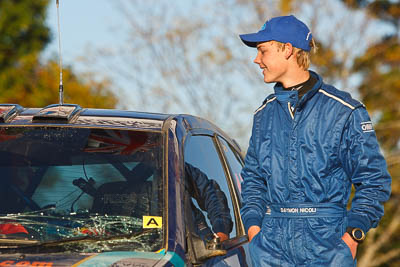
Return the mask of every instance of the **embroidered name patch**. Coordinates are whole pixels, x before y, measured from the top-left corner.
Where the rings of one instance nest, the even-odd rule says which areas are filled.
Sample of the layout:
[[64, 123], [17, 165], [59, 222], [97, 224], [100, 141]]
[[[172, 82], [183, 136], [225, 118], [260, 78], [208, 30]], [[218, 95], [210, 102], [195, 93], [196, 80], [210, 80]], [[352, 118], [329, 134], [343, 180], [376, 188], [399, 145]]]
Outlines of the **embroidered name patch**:
[[363, 122], [361, 123], [361, 127], [363, 132], [372, 132], [374, 131], [373, 126], [371, 121], [366, 121], [368, 122]]
[[315, 213], [317, 212], [317, 208], [280, 208], [280, 212], [283, 213]]

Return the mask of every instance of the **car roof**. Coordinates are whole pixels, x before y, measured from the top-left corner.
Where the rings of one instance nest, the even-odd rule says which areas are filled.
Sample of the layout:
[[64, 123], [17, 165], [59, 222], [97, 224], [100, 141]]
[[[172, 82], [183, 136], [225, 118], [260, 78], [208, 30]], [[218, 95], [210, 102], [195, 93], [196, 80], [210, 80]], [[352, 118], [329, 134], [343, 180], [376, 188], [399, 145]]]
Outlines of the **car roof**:
[[44, 125], [49, 126], [59, 125], [73, 127], [97, 127], [95, 126], [137, 129], [148, 129], [161, 131], [166, 123], [172, 120], [179, 122], [177, 127], [182, 127], [187, 131], [194, 129], [200, 129], [218, 133], [236, 146], [238, 147], [237, 143], [218, 127], [214, 124], [206, 119], [192, 115], [184, 114], [157, 113], [110, 109], [82, 108], [78, 105], [72, 104], [67, 104], [61, 105], [57, 104], [48, 106], [43, 108], [25, 108], [19, 105], [13, 104], [0, 104], [0, 126], [4, 125], [15, 126], [21, 125], [26, 126], [40, 126]]
[[[133, 111], [113, 109], [104, 109], [88, 108], [84, 108], [79, 114], [79, 116], [88, 116], [111, 117], [123, 117], [130, 118], [147, 119], [160, 120], [164, 121], [172, 115], [170, 114], [155, 113], [145, 112]], [[24, 108], [20, 115], [23, 116], [33, 116], [39, 113], [39, 112], [44, 109], [40, 108]]]

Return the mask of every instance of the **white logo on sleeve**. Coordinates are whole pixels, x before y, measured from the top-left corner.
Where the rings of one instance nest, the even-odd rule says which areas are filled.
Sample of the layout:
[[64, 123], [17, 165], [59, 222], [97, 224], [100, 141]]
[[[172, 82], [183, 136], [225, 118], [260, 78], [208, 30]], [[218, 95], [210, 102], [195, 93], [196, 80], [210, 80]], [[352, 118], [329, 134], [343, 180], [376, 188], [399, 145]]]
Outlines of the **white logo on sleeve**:
[[372, 132], [374, 131], [373, 126], [371, 121], [366, 121], [368, 122], [361, 122], [361, 128], [364, 133], [367, 132]]

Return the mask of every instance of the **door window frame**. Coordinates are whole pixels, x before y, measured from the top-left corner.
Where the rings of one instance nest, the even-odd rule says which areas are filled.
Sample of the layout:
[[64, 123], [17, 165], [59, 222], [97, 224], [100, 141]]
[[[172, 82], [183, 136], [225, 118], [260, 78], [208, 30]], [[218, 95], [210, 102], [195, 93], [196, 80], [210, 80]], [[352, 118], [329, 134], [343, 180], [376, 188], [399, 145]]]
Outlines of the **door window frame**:
[[240, 212], [240, 201], [234, 186], [232, 178], [232, 174], [230, 169], [221, 144], [217, 137], [219, 137], [226, 141], [231, 147], [233, 149], [234, 146], [225, 138], [221, 135], [215, 132], [209, 130], [201, 129], [191, 129], [185, 136], [183, 140], [183, 162], [185, 162], [185, 153], [187, 142], [191, 138], [195, 136], [206, 136], [210, 137], [213, 142], [215, 148], [221, 163], [225, 176], [226, 181], [229, 189], [230, 198], [231, 199], [227, 201], [231, 201], [235, 218], [236, 236], [229, 239], [230, 240], [234, 239], [239, 238], [246, 235], [243, 223], [241, 219]]
[[[229, 147], [232, 151], [234, 153], [240, 154], [233, 148], [232, 144], [222, 136], [215, 133], [214, 137], [214, 141], [217, 145], [218, 149], [217, 149], [221, 160], [222, 160], [224, 170], [226, 175], [228, 179], [228, 184], [230, 191], [232, 199], [235, 203], [234, 207], [235, 211], [234, 211], [237, 223], [237, 236], [242, 236], [246, 235], [243, 223], [241, 219], [240, 212], [241, 203], [238, 195], [239, 193], [236, 189], [234, 183], [232, 169], [231, 169], [227, 159], [223, 150], [223, 146], [220, 141], [219, 138], [223, 139], [230, 147]], [[240, 163], [243, 163], [243, 161], [241, 158], [242, 162]]]

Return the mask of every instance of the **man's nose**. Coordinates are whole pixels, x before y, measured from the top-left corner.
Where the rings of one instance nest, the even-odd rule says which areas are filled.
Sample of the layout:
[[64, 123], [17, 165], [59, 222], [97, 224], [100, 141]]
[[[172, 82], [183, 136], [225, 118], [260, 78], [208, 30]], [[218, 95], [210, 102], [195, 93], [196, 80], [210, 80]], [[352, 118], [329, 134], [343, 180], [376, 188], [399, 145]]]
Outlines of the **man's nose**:
[[253, 61], [254, 63], [260, 65], [261, 63], [259, 54], [258, 52], [254, 60]]

